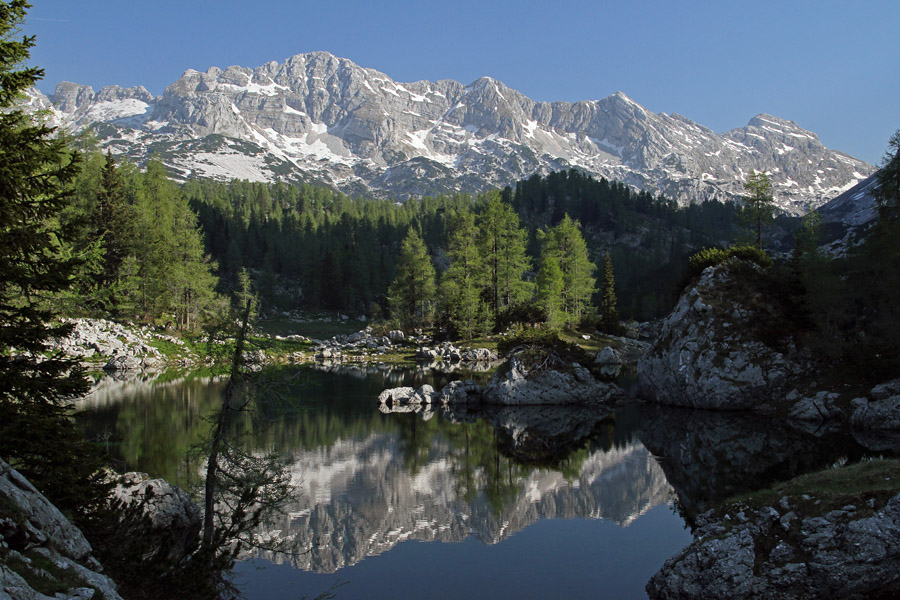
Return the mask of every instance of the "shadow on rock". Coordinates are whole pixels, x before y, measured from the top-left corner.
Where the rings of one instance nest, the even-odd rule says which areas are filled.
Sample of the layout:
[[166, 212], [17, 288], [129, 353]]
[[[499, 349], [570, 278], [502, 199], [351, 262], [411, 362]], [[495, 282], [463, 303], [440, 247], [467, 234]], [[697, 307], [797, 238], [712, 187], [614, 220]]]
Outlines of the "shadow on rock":
[[697, 516], [733, 496], [763, 488], [808, 472], [822, 469], [836, 463], [851, 462], [871, 453], [848, 434], [837, 432], [819, 432], [812, 434], [760, 415], [654, 406], [645, 406], [641, 408], [642, 423], [640, 437], [645, 446], [657, 457], [670, 483], [677, 492], [682, 515], [692, 527]]

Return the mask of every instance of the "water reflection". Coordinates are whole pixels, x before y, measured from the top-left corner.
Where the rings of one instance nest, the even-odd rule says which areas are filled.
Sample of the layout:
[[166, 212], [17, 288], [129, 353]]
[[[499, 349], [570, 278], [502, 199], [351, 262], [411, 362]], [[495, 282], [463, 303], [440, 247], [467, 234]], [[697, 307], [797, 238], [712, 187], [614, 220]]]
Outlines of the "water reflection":
[[[375, 400], [382, 389], [402, 385], [443, 387], [451, 376], [434, 370], [320, 365], [314, 369], [281, 370], [267, 375], [278, 384], [252, 415], [234, 421], [231, 426], [244, 434], [252, 450], [264, 452], [274, 448], [292, 461], [292, 479], [297, 491], [284, 514], [258, 532], [264, 537], [276, 536], [289, 541], [292, 553], [265, 557], [316, 572], [331, 572], [391, 548], [405, 539], [457, 541], [472, 537], [493, 545], [541, 519], [579, 518], [606, 519], [624, 527], [655, 506], [671, 501], [673, 496], [662, 469], [637, 437], [635, 409], [606, 410], [568, 407], [491, 408], [481, 414], [434, 414], [428, 421], [415, 414], [380, 414]], [[216, 408], [224, 383], [214, 378], [191, 376], [134, 383], [103, 384], [81, 404], [79, 419], [92, 436], [106, 431], [115, 442], [109, 449], [128, 466], [190, 486], [196, 484], [200, 458], [185, 459], [187, 449], [207, 432], [209, 425], [201, 418]]]
[[690, 524], [700, 514], [732, 496], [769, 487], [774, 483], [844, 462], [854, 462], [867, 455], [873, 455], [873, 447], [866, 447], [841, 427], [820, 427], [808, 428], [792, 426], [781, 420], [750, 414], [656, 406], [644, 406], [641, 411], [641, 441], [658, 459], [668, 481], [676, 491], [682, 515]]

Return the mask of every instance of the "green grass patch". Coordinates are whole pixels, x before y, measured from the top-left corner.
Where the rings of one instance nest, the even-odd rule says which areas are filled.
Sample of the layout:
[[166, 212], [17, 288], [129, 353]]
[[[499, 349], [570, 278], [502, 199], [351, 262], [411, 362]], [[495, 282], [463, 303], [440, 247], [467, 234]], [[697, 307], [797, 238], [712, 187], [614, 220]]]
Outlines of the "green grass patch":
[[489, 336], [487, 337], [477, 338], [470, 340], [463, 341], [458, 343], [458, 347], [466, 349], [485, 348], [496, 351], [498, 347], [499, 342], [502, 338], [498, 336]]
[[[879, 459], [865, 461], [844, 467], [832, 468], [799, 476], [766, 489], [740, 495], [729, 499], [726, 504], [743, 503], [753, 507], [772, 506], [777, 504], [782, 497], [789, 496], [793, 503], [800, 503], [815, 514], [823, 514], [831, 510], [850, 504], [862, 510], [868, 500], [874, 498], [877, 506], [882, 506], [889, 498], [900, 492], [900, 459]], [[809, 500], [802, 501], [803, 494], [809, 496]]]
[[159, 350], [164, 357], [169, 360], [179, 359], [184, 357], [191, 352], [185, 347], [164, 339], [153, 338], [148, 340], [148, 345]]

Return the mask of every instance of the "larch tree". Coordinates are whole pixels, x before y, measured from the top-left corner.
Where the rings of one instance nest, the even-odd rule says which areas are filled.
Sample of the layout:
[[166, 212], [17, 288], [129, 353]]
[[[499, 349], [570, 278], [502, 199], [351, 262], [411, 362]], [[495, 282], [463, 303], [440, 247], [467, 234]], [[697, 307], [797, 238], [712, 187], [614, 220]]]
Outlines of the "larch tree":
[[[539, 237], [542, 241], [541, 264], [544, 265], [550, 257], [555, 260], [562, 274], [563, 285], [560, 294], [561, 308], [566, 325], [577, 325], [588, 312], [591, 305], [591, 298], [595, 289], [595, 280], [593, 276], [596, 267], [590, 260], [585, 242], [580, 230], [578, 222], [571, 219], [568, 215], [565, 215], [557, 226], [545, 232], [540, 232]], [[538, 291], [539, 297], [546, 297], [548, 293], [547, 289]], [[540, 277], [537, 285], [542, 286]]]
[[469, 339], [488, 332], [492, 325], [490, 306], [483, 299], [485, 289], [489, 289], [489, 273], [477, 242], [478, 232], [474, 215], [468, 211], [463, 211], [453, 220], [448, 246], [450, 264], [442, 277], [440, 288], [440, 302], [442, 315], [446, 319], [454, 337]]
[[530, 269], [532, 263], [526, 252], [528, 235], [525, 229], [520, 226], [519, 218], [512, 206], [502, 200], [500, 192], [492, 191], [486, 194], [487, 200], [486, 206], [480, 215], [479, 245], [484, 259], [488, 277], [488, 288], [492, 314], [496, 317], [501, 312], [517, 304], [527, 301], [532, 295], [532, 286], [524, 278], [524, 273]]
[[755, 233], [755, 243], [758, 249], [762, 249], [762, 231], [765, 225], [771, 222], [773, 218], [774, 200], [771, 181], [765, 172], [757, 171], [752, 171], [743, 187], [746, 193], [743, 199], [744, 203], [741, 212], [742, 221]]

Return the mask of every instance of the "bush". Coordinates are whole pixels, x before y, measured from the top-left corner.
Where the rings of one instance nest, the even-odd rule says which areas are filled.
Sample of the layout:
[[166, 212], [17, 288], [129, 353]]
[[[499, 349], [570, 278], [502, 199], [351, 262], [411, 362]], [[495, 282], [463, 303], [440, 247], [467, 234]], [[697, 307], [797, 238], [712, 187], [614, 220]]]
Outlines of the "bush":
[[681, 282], [682, 288], [695, 279], [708, 267], [720, 264], [733, 257], [752, 262], [767, 269], [773, 265], [773, 261], [764, 250], [751, 245], [740, 245], [727, 248], [706, 248], [691, 256], [688, 261], [688, 266]]
[[584, 349], [574, 344], [569, 343], [560, 338], [557, 330], [550, 328], [523, 328], [512, 335], [503, 338], [498, 344], [498, 352], [505, 357], [517, 354], [529, 363], [539, 362], [549, 367], [562, 367], [569, 368], [575, 362], [584, 365], [591, 365], [592, 357]]

